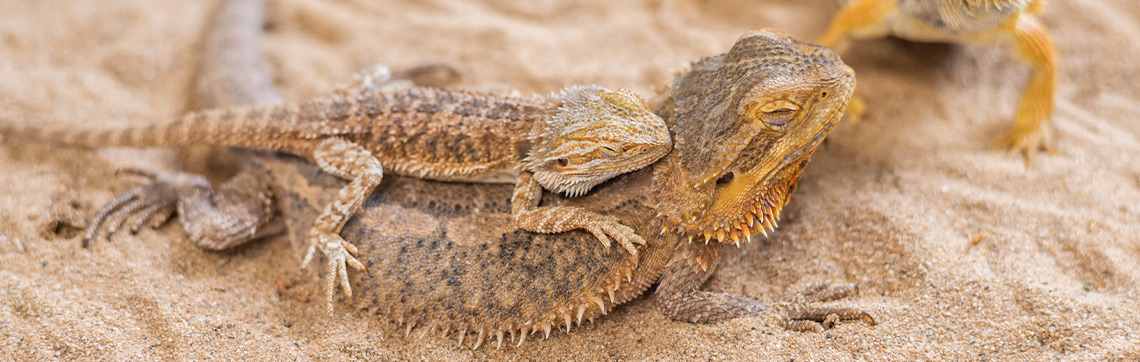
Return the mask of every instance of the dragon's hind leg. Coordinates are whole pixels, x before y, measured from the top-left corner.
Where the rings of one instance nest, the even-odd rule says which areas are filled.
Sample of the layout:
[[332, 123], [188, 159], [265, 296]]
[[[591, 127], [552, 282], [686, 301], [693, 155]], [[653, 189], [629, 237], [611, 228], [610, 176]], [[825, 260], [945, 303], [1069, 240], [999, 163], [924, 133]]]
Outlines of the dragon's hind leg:
[[97, 211], [85, 232], [83, 243], [85, 247], [96, 240], [106, 238], [124, 227], [134, 233], [145, 227], [158, 227], [165, 223], [177, 210], [188, 237], [199, 246], [212, 250], [226, 250], [281, 231], [280, 224], [272, 223], [275, 212], [272, 194], [264, 174], [251, 169], [244, 169], [215, 191], [203, 177], [188, 173], [164, 173], [130, 170], [125, 172], [147, 178], [149, 182], [126, 191], [107, 203]]
[[994, 147], [1008, 149], [1012, 152], [1020, 151], [1025, 153], [1027, 165], [1031, 165], [1037, 149], [1048, 149], [1051, 134], [1046, 122], [1051, 116], [1054, 105], [1054, 94], [1056, 86], [1056, 56], [1054, 46], [1045, 28], [1033, 16], [1021, 16], [1003, 25], [1000, 31], [1011, 35], [1017, 57], [1033, 67], [1030, 81], [1024, 90], [1019, 101], [1012, 128], [994, 142]]
[[[845, 7], [833, 17], [828, 28], [817, 42], [841, 54], [848, 47], [851, 40], [857, 38], [873, 38], [887, 36], [890, 31], [888, 21], [890, 16], [897, 12], [897, 7], [893, 1], [887, 0], [859, 0]], [[848, 121], [854, 123], [860, 120], [866, 109], [865, 103], [860, 95], [854, 94], [846, 112]]]
[[819, 44], [830, 48], [838, 53], [842, 53], [847, 47], [852, 39], [859, 38], [874, 38], [886, 36], [890, 31], [887, 21], [890, 16], [898, 10], [894, 2], [889, 0], [858, 0], [841, 9], [832, 19], [828, 28], [818, 41]]
[[727, 293], [700, 291], [700, 287], [714, 271], [724, 245], [718, 242], [707, 244], [699, 242], [687, 242], [682, 241], [666, 266], [656, 292], [658, 306], [666, 316], [672, 319], [694, 323], [714, 323], [739, 317], [758, 313], [764, 309], [760, 302], [747, 296]]

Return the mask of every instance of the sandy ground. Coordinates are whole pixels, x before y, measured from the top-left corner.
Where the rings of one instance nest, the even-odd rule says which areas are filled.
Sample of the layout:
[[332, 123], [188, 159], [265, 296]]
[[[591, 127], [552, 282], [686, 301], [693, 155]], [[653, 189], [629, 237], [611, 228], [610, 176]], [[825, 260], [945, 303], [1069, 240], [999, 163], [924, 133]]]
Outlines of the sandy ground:
[[[1053, 1], [1043, 20], [1052, 30], [1062, 60], [1055, 120], [1058, 153], [1041, 157], [1030, 171], [1018, 159], [985, 147], [1007, 125], [1028, 70], [999, 49], [909, 43], [893, 39], [859, 42], [844, 58], [854, 68], [871, 111], [860, 124], [841, 124], [814, 159], [776, 234], [748, 244], [707, 285], [714, 290], [742, 292], [772, 304], [771, 312], [716, 325], [694, 325], [666, 320], [647, 298], [637, 299], [591, 325], [516, 348], [468, 350], [443, 337], [407, 338], [392, 324], [344, 307], [327, 316], [313, 270], [297, 271], [301, 252], [279, 238], [224, 253], [201, 251], [183, 237], [177, 223], [82, 249], [77, 229], [56, 221], [87, 216], [130, 183], [113, 172], [121, 167], [174, 168], [172, 151], [80, 150], [5, 142], [0, 148], [0, 360], [662, 360], [1139, 360], [1140, 336], [1140, 113], [1140, 2], [1118, 1]], [[344, 1], [284, 0], [271, 2], [264, 46], [277, 84], [289, 100], [321, 95], [368, 64], [383, 63], [398, 68], [429, 62], [449, 63], [464, 72], [463, 86], [478, 88], [505, 86], [546, 93], [575, 82], [630, 88], [647, 95], [691, 61], [723, 51], [749, 28], [774, 27], [808, 40], [818, 36], [839, 6], [835, 0], [775, 1], [530, 1]], [[9, 121], [63, 127], [154, 122], [185, 113], [201, 34], [215, 5], [214, 1], [4, 1], [0, 5], [0, 116]], [[797, 291], [820, 279], [861, 283], [863, 295], [844, 303], [871, 311], [881, 324], [847, 323], [820, 335], [783, 331], [779, 305]]]

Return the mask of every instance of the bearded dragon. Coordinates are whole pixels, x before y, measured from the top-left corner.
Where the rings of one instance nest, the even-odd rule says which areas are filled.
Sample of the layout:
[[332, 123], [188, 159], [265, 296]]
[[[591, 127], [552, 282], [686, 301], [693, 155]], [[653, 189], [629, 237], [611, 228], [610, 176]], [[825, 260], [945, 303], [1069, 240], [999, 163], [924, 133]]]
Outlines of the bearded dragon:
[[[538, 207], [543, 188], [576, 197], [611, 177], [644, 167], [662, 157], [672, 147], [667, 127], [639, 95], [624, 89], [612, 91], [595, 86], [569, 86], [557, 96], [508, 96], [430, 88], [368, 90], [370, 83], [356, 89], [293, 105], [274, 104], [209, 110], [190, 114], [175, 121], [156, 125], [110, 129], [51, 130], [7, 125], [0, 126], [0, 135], [13, 140], [96, 147], [144, 147], [210, 145], [285, 152], [305, 158], [327, 173], [351, 181], [326, 203], [304, 240], [311, 240], [302, 267], [307, 266], [318, 248], [329, 258], [328, 297], [331, 309], [334, 279], [339, 278], [346, 295], [352, 295], [346, 268], [366, 269], [356, 258], [359, 249], [339, 236], [344, 225], [384, 177], [384, 172], [433, 180], [472, 182], [517, 183], [511, 198], [513, 224], [530, 232], [555, 233], [584, 228], [608, 248], [612, 236], [631, 254], [637, 254], [636, 245], [646, 241], [614, 218], [573, 206]], [[207, 249], [227, 249], [265, 235], [275, 207], [270, 187], [259, 177], [241, 174], [227, 184], [226, 196], [215, 193], [201, 177], [183, 174], [158, 176], [163, 186], [132, 190], [113, 200], [96, 213], [85, 238], [91, 241], [105, 228], [110, 234], [129, 218], [137, 223], [161, 224], [177, 207], [190, 238]]]
[[1046, 123], [1051, 116], [1054, 106], [1054, 96], [1056, 85], [1056, 52], [1046, 29], [1035, 16], [1043, 11], [1044, 0], [856, 0], [835, 15], [819, 43], [841, 52], [847, 48], [851, 39], [879, 37], [891, 34], [913, 41], [928, 41], [963, 43], [1012, 44], [1016, 56], [1033, 68], [1031, 79], [1020, 97], [1013, 123], [1013, 127], [995, 141], [994, 146], [1024, 152], [1027, 164], [1031, 164], [1037, 149], [1048, 147], [1051, 135]]
[[[353, 274], [359, 293], [354, 302], [358, 307], [382, 315], [404, 326], [406, 335], [418, 326], [424, 335], [433, 331], [457, 336], [461, 347], [468, 335], [474, 335], [473, 349], [492, 339], [500, 347], [506, 335], [519, 344], [538, 330], [548, 337], [552, 330], [594, 319], [641, 294], [656, 282], [655, 298], [660, 311], [673, 320], [708, 324], [761, 311], [761, 302], [746, 296], [699, 290], [717, 267], [724, 246], [749, 241], [753, 233], [764, 233], [777, 227], [778, 214], [790, 197], [810, 157], [844, 113], [855, 85], [854, 73], [830, 49], [796, 40], [775, 30], [757, 30], [743, 35], [727, 53], [703, 59], [674, 81], [671, 94], [657, 112], [665, 118], [675, 139], [671, 153], [644, 169], [617, 177], [581, 198], [545, 198], [546, 205], [573, 205], [605, 213], [648, 237], [636, 258], [595, 245], [580, 244], [589, 235], [579, 231], [549, 235], [520, 232], [511, 228], [507, 188], [491, 185], [442, 183], [398, 177], [385, 178], [385, 192], [371, 196], [360, 213], [346, 224], [344, 236], [364, 248], [369, 272]], [[308, 163], [267, 156], [260, 165], [284, 186], [279, 195], [292, 236], [299, 237], [328, 194], [330, 179]], [[802, 330], [821, 328], [817, 322], [858, 319], [875, 322], [865, 311], [847, 308], [807, 307], [790, 313], [788, 328]], [[814, 301], [850, 296], [855, 287], [844, 285], [812, 290]]]

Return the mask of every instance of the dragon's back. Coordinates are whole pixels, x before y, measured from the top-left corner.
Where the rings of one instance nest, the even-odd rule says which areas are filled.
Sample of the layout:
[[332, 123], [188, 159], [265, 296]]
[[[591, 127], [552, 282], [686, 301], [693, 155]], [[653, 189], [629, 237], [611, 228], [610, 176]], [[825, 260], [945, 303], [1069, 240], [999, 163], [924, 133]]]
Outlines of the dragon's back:
[[518, 97], [424, 87], [389, 89], [315, 99], [295, 106], [296, 120], [281, 123], [302, 123], [291, 127], [300, 129], [300, 137], [316, 138], [334, 136], [347, 138], [371, 151], [384, 166], [385, 172], [422, 178], [449, 181], [488, 181], [513, 182], [517, 177], [518, 167], [538, 133], [537, 128], [549, 121], [557, 110], [558, 102], [544, 97]]
[[[356, 305], [416, 329], [470, 333], [472, 338], [489, 338], [492, 343], [501, 331], [508, 336], [523, 331], [567, 330], [567, 322], [576, 325], [635, 297], [657, 279], [678, 238], [674, 235], [660, 236], [661, 223], [655, 216], [650, 195], [628, 195], [628, 190], [646, 190], [651, 180], [651, 170], [641, 170], [602, 185], [588, 195], [574, 199], [575, 205], [617, 217], [645, 237], [650, 245], [642, 248], [635, 262], [623, 248], [605, 248], [584, 230], [557, 234], [537, 234], [515, 229], [510, 219], [511, 186], [423, 181], [404, 177], [387, 177], [365, 204], [364, 209], [345, 226], [343, 236], [358, 245], [368, 273], [352, 275]], [[344, 182], [318, 171], [314, 165], [285, 155], [278, 162], [266, 163], [275, 178], [297, 183], [278, 194], [293, 239], [303, 240], [321, 206]], [[553, 205], [563, 204], [566, 199], [549, 194], [544, 202]]]

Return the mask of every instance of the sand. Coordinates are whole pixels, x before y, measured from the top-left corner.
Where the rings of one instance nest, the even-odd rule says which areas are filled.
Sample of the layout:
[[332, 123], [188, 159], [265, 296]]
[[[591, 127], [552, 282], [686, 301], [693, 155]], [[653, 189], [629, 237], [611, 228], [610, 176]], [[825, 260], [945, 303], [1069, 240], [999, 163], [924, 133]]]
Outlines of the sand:
[[[1061, 59], [1056, 111], [1057, 153], [1040, 157], [1028, 171], [1020, 158], [985, 148], [1008, 124], [1028, 70], [1000, 49], [911, 43], [893, 39], [858, 42], [844, 58], [858, 73], [859, 88], [871, 108], [862, 123], [841, 123], [814, 158], [775, 235], [746, 244], [708, 284], [707, 289], [744, 293], [769, 303], [769, 312], [716, 325], [694, 325], [666, 320], [646, 297], [635, 300], [590, 325], [515, 348], [456, 349], [454, 340], [439, 337], [407, 338], [392, 324], [344, 306], [326, 315], [314, 271], [296, 268], [302, 254], [283, 239], [266, 240], [231, 252], [203, 252], [185, 239], [177, 223], [83, 249], [73, 225], [132, 183], [113, 172], [119, 168], [174, 169], [172, 150], [83, 150], [5, 142], [0, 147], [0, 360], [674, 360], [1139, 360], [1140, 332], [1140, 110], [1140, 2], [1118, 1], [1054, 1], [1042, 20], [1052, 30]], [[807, 40], [818, 36], [839, 6], [837, 0], [771, 1], [493, 1], [347, 1], [283, 0], [271, 3], [264, 46], [276, 83], [289, 100], [320, 96], [372, 62], [399, 68], [430, 62], [448, 63], [463, 71], [462, 86], [479, 89], [509, 86], [528, 92], [550, 92], [573, 83], [592, 83], [650, 94], [691, 61], [723, 51], [748, 28], [773, 27]], [[8, 1], [0, 2], [0, 116], [6, 121], [61, 127], [158, 122], [186, 112], [198, 45], [214, 1]], [[847, 323], [820, 335], [783, 330], [781, 306], [798, 291], [821, 280], [860, 283], [864, 294], [841, 304], [867, 309], [880, 324]]]

